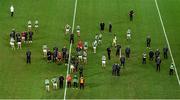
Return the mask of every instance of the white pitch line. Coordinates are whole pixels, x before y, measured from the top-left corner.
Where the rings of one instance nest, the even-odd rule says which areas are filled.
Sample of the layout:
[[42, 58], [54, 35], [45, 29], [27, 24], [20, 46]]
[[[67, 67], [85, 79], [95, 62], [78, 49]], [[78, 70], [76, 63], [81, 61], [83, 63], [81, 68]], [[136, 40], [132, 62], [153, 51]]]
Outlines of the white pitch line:
[[[71, 54], [72, 44], [71, 42], [69, 52], [69, 56], [67, 68], [67, 71], [65, 79], [66, 79], [68, 75], [69, 73], [69, 69], [71, 57]], [[77, 1], [78, 0], [75, 0], [74, 14], [73, 17], [72, 30], [72, 34], [74, 30], [75, 21], [76, 15]], [[64, 96], [64, 100], [66, 100], [67, 86], [67, 80], [66, 80], [65, 87]]]
[[171, 49], [168, 38], [166, 32], [163, 21], [161, 15], [158, 5], [157, 0], [155, 0], [156, 7], [158, 12], [159, 17], [162, 27], [166, 41], [169, 49], [170, 54], [172, 61], [172, 62], [174, 65], [174, 67], [177, 79], [179, 85], [180, 85], [180, 81], [178, 73], [176, 67], [174, 59], [172, 54]]

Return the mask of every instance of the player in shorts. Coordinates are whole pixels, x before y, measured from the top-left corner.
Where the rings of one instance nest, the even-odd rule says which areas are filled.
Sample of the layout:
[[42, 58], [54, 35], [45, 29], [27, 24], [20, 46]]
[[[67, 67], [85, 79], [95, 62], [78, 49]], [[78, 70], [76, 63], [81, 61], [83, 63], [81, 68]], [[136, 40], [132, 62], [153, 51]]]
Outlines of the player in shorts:
[[105, 68], [106, 64], [106, 58], [103, 54], [102, 59], [102, 68]]
[[96, 53], [97, 41], [98, 40], [95, 40], [92, 45], [93, 47], [94, 53]]
[[131, 39], [131, 30], [129, 28], [127, 31], [127, 40]]
[[48, 49], [47, 45], [43, 45], [42, 50], [43, 48], [43, 53], [44, 59], [47, 55], [47, 51]]
[[15, 51], [15, 44], [14, 43], [15, 41], [13, 37], [10, 39], [10, 45], [13, 51], [14, 49]]
[[65, 27], [65, 35], [67, 35], [70, 31], [71, 28], [70, 25], [67, 24]]
[[28, 22], [28, 30], [31, 30], [32, 26], [32, 24], [30, 20]]
[[85, 51], [83, 51], [83, 61], [86, 65], [87, 63], [87, 52]]
[[102, 34], [100, 33], [98, 37], [98, 44], [102, 44]]
[[80, 28], [79, 24], [76, 28], [77, 34], [79, 38], [80, 36]]
[[84, 49], [87, 53], [88, 46], [88, 42], [84, 42]]
[[117, 39], [116, 34], [114, 34], [113, 43], [112, 41], [112, 46], [115, 46], [116, 48], [117, 43]]
[[35, 22], [35, 25], [34, 25], [36, 32], [39, 26], [39, 23], [37, 19]]

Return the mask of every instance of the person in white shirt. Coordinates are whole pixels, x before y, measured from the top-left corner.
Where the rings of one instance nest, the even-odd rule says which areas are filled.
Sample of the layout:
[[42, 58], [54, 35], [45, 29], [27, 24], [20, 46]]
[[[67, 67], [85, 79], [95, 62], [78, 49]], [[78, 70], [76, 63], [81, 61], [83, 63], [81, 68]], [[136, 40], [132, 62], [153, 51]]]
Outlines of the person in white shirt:
[[106, 64], [106, 58], [103, 54], [102, 59], [102, 68], [105, 68]]
[[28, 30], [31, 30], [32, 26], [31, 20], [29, 20], [28, 23]]
[[10, 8], [11, 16], [12, 18], [14, 15], [14, 8], [12, 4]]
[[39, 23], [37, 19], [34, 24], [34, 27], [37, 32], [38, 26], [39, 28]]
[[127, 31], [127, 40], [131, 39], [131, 30], [130, 27]]

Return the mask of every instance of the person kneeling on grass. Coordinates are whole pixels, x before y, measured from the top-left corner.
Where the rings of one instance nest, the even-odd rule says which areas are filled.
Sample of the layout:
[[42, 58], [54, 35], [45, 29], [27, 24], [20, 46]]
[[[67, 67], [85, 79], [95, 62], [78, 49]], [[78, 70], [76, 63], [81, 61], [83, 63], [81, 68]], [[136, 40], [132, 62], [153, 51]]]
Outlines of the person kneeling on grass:
[[55, 77], [56, 78], [52, 78], [51, 81], [53, 85], [53, 89], [55, 89], [56, 91], [57, 87], [57, 78]]
[[78, 78], [76, 74], [74, 74], [73, 81], [73, 88], [76, 88], [77, 90], [78, 84]]
[[50, 90], [49, 83], [49, 79], [45, 79], [45, 87], [47, 92], [51, 91]]

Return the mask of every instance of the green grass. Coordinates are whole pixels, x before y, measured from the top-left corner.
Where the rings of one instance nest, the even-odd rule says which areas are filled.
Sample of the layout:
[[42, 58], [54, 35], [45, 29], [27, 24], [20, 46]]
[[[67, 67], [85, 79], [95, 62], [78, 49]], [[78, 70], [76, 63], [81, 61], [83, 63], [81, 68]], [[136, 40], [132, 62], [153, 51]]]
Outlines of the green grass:
[[[67, 99], [84, 99], [95, 98], [102, 99], [106, 98], [111, 99], [128, 98], [132, 99], [149, 98], [180, 98], [180, 89], [175, 74], [171, 78], [168, 74], [171, 58], [163, 59], [162, 54], [162, 49], [166, 43], [164, 35], [156, 8], [154, 0], [78, 0], [75, 25], [81, 25], [81, 39], [84, 41], [88, 41], [89, 46], [93, 40], [96, 33], [99, 33], [99, 22], [103, 20], [106, 24], [106, 29], [103, 35], [103, 44], [97, 48], [97, 54], [92, 54], [92, 47], [89, 47], [88, 54], [88, 63], [85, 67], [85, 78], [86, 82], [84, 90], [76, 90], [71, 88], [67, 90]], [[55, 45], [61, 49], [65, 43], [69, 49], [69, 38], [64, 36], [64, 27], [67, 23], [72, 25], [74, 6], [75, 0], [18, 0], [14, 1], [8, 0], [0, 0], [0, 28], [1, 32], [0, 41], [0, 53], [1, 51], [0, 60], [0, 98], [41, 98], [52, 99], [63, 98], [64, 94], [64, 89], [55, 91], [51, 89], [49, 93], [45, 92], [44, 79], [47, 78], [51, 78], [55, 76], [59, 76], [61, 74], [66, 75], [66, 67], [63, 65], [57, 65], [53, 63], [48, 64], [42, 57], [42, 45], [46, 44], [52, 49]], [[180, 60], [179, 56], [180, 52], [179, 28], [180, 22], [178, 19], [180, 17], [179, 10], [180, 0], [157, 0], [158, 2], [171, 47], [173, 55], [175, 60], [178, 73], [180, 73]], [[119, 61], [118, 57], [115, 56], [115, 48], [112, 48], [112, 60], [107, 62], [107, 66], [105, 70], [101, 70], [101, 57], [103, 54], [107, 55], [106, 50], [113, 38], [113, 34], [108, 32], [108, 23], [112, 21], [113, 29], [113, 33], [117, 34], [118, 41], [122, 46], [123, 55], [125, 47], [130, 46], [132, 51], [131, 57], [127, 59], [125, 69], [122, 69], [121, 76], [119, 77], [115, 77], [111, 75], [111, 70], [112, 64]], [[39, 21], [39, 31], [33, 35], [33, 44], [28, 47], [23, 45], [22, 50], [18, 50], [12, 51], [9, 45], [9, 34], [12, 28], [16, 28], [18, 32], [24, 31], [29, 19], [34, 21], [37, 17]], [[148, 51], [145, 44], [145, 40], [148, 33], [152, 36], [152, 50], [160, 49], [162, 59], [161, 72], [159, 73], [155, 71], [155, 62], [147, 61], [146, 65], [141, 65], [141, 58], [144, 51]], [[25, 61], [26, 59], [25, 53], [28, 48], [32, 51], [32, 65], [27, 65]], [[128, 16], [128, 12], [131, 8], [135, 10], [135, 19], [133, 22], [129, 22]], [[131, 41], [126, 41], [125, 35], [127, 30], [130, 26], [133, 32]], [[15, 8], [15, 17], [10, 19], [9, 12], [9, 8], [12, 2]], [[76, 42], [72, 49], [73, 53], [78, 40], [76, 35], [75, 42]]]

